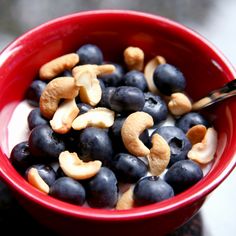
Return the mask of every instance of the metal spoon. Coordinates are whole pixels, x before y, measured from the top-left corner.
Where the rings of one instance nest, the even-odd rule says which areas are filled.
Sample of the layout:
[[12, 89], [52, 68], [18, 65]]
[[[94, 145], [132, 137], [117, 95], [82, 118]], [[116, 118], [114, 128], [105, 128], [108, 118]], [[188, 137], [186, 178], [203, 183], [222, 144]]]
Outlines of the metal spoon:
[[193, 111], [197, 111], [203, 108], [207, 107], [216, 103], [220, 101], [224, 100], [228, 98], [236, 95], [236, 79], [227, 83], [222, 87], [218, 89], [214, 90], [208, 94], [208, 95], [193, 103], [192, 108]]

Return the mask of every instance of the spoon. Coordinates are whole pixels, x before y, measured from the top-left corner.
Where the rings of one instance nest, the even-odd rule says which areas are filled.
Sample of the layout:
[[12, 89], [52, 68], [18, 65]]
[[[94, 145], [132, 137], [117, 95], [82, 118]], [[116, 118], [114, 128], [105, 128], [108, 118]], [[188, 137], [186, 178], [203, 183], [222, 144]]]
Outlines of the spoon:
[[219, 102], [228, 98], [236, 95], [236, 79], [233, 80], [227, 83], [222, 87], [211, 92], [206, 96], [193, 103], [192, 108], [193, 111], [197, 111]]

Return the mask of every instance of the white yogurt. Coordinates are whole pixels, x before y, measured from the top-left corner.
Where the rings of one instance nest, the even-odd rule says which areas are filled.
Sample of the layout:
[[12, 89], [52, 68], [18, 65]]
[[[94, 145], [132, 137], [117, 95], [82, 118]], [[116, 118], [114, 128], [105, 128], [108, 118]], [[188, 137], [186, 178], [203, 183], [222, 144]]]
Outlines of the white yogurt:
[[[8, 128], [8, 138], [9, 156], [14, 146], [21, 142], [26, 141], [27, 141], [29, 136], [30, 132], [28, 125], [27, 119], [30, 112], [35, 107], [30, 106], [27, 101], [23, 101], [18, 104], [13, 113], [7, 128]], [[134, 187], [134, 184], [129, 184], [119, 183], [118, 188], [119, 186], [119, 196], [131, 187]], [[173, 126], [174, 124], [174, 118], [170, 116], [169, 115], [168, 119], [160, 123], [159, 126]], [[209, 164], [202, 168], [204, 176], [209, 172], [211, 168], [211, 164]], [[58, 167], [58, 163], [54, 163], [53, 166], [55, 172]], [[163, 179], [164, 176], [167, 171], [167, 168], [159, 177]], [[148, 160], [144, 157], [141, 158], [146, 164]], [[89, 206], [86, 201], [83, 205], [85, 207], [89, 207]], [[152, 129], [148, 131], [150, 135], [152, 133], [154, 129]], [[149, 176], [152, 174], [148, 171], [147, 176]]]
[[21, 142], [26, 141], [28, 140], [29, 132], [30, 131], [28, 127], [27, 119], [28, 115], [33, 108], [34, 110], [34, 107], [30, 106], [27, 101], [23, 101], [18, 104], [13, 113], [8, 125], [8, 142], [9, 154], [15, 145]]
[[[13, 113], [9, 123], [8, 126], [8, 139], [9, 155], [10, 157], [10, 153], [14, 146], [19, 143], [25, 141], [27, 141], [29, 136], [30, 130], [29, 131], [28, 125], [27, 118], [30, 112], [35, 107], [30, 106], [27, 101], [24, 100], [17, 105]], [[165, 121], [161, 122], [159, 126], [166, 126], [168, 125], [173, 126], [174, 124], [174, 118], [170, 116]], [[211, 163], [202, 168], [204, 176], [210, 171], [211, 167]], [[152, 133], [154, 129], [149, 130], [150, 135]], [[166, 171], [160, 175], [162, 178], [163, 176]]]

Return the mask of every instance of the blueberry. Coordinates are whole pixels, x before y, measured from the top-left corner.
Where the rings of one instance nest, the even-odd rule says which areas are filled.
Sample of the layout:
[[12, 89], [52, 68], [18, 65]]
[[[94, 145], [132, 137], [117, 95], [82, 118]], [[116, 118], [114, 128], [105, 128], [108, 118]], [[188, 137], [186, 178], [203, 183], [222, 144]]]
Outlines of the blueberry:
[[66, 77], [73, 77], [72, 72], [71, 70], [64, 70], [64, 72], [59, 76]]
[[167, 118], [168, 114], [168, 110], [166, 104], [161, 97], [153, 94], [149, 92], [145, 93], [144, 92], [145, 102], [144, 106], [142, 110], [152, 116], [155, 125], [156, 125]]
[[147, 84], [146, 79], [143, 73], [139, 71], [135, 70], [132, 70], [125, 74], [123, 79], [124, 83], [124, 85], [129, 86], [136, 87], [143, 91], [143, 92], [147, 91]]
[[106, 87], [104, 83], [101, 79], [98, 78], [98, 79], [102, 92], [104, 91]]
[[76, 103], [78, 108], [79, 108], [80, 111], [79, 112], [80, 115], [85, 113], [91, 109], [92, 109], [92, 106], [89, 105], [85, 103], [79, 102], [77, 103]]
[[124, 68], [120, 65], [116, 63], [108, 63], [114, 65], [116, 69], [113, 73], [101, 76], [98, 77], [104, 82], [104, 83], [106, 87], [116, 87], [120, 85], [123, 79], [124, 73]]
[[151, 142], [148, 130], [146, 128], [141, 134], [139, 137], [140, 140], [149, 148], [151, 148], [152, 145]]
[[116, 205], [118, 198], [118, 193], [117, 180], [113, 172], [109, 169], [105, 167], [102, 167], [98, 173], [97, 175], [90, 179], [86, 185], [87, 201], [89, 205], [90, 206], [96, 208], [112, 208]]
[[111, 138], [113, 145], [114, 151], [119, 153], [120, 152], [125, 152], [126, 150], [126, 149], [123, 143], [121, 135], [121, 129], [124, 122], [126, 118], [127, 117], [119, 117], [115, 119], [113, 124], [109, 129], [109, 134]]
[[[60, 167], [59, 164], [58, 160], [53, 162], [52, 162], [48, 165], [51, 167], [52, 167], [56, 174], [59, 167]], [[57, 177], [58, 177], [58, 176], [57, 175]]]
[[38, 164], [31, 166], [27, 169], [25, 174], [27, 179], [28, 173], [29, 172], [31, 168], [37, 169], [39, 175], [44, 181], [48, 186], [50, 186], [55, 182], [56, 178], [56, 173], [51, 166], [46, 165], [42, 164]]
[[116, 88], [114, 87], [106, 87], [103, 91], [102, 93], [102, 97], [99, 103], [99, 106], [104, 107], [110, 108], [110, 99], [113, 93], [115, 92]]
[[[125, 147], [124, 146], [121, 135], [121, 129], [126, 118], [121, 116], [122, 117], [117, 117], [114, 122], [114, 124], [110, 127], [109, 132], [110, 136], [112, 140], [113, 146], [116, 152], [125, 152], [127, 151]], [[142, 134], [140, 135], [140, 139], [147, 147], [151, 147], [151, 143], [148, 130], [144, 130]]]
[[135, 185], [134, 189], [133, 194], [135, 205], [142, 206], [142, 205], [146, 205], [162, 201], [170, 198], [174, 196], [174, 192], [171, 186], [163, 180], [160, 178], [156, 176], [147, 176], [149, 177], [144, 177], [139, 180]]
[[35, 163], [35, 158], [30, 154], [29, 150], [29, 146], [27, 141], [23, 141], [25, 142], [21, 142], [15, 145], [12, 150], [10, 156], [10, 161], [17, 171], [18, 171], [22, 174], [25, 173], [25, 172], [28, 168], [30, 166], [34, 163]]
[[153, 77], [154, 83], [161, 93], [165, 95], [170, 95], [175, 92], [183, 91], [184, 90], [186, 86], [186, 82], [184, 77], [182, 73], [177, 68], [172, 65], [168, 64], [162, 64], [158, 66], [157, 66], [154, 72]]
[[[100, 79], [98, 79], [100, 87], [101, 87], [102, 93], [103, 95], [103, 93], [106, 88], [102, 80]], [[78, 104], [83, 103], [80, 98], [80, 93], [79, 95], [75, 97], [75, 100], [78, 107]], [[91, 106], [87, 104], [90, 108]]]
[[79, 205], [83, 205], [85, 201], [86, 197], [86, 195], [84, 187], [77, 181], [69, 177], [60, 177], [62, 178], [58, 178], [50, 188], [49, 195], [53, 196], [54, 197], [63, 201]]
[[117, 87], [115, 91], [112, 95], [110, 99], [110, 103], [111, 109], [117, 112], [130, 112], [141, 111], [143, 108], [145, 101], [144, 95], [142, 91], [138, 88], [129, 86], [119, 86], [121, 87]]
[[35, 156], [40, 158], [46, 162], [49, 161], [57, 160], [59, 156], [59, 154], [63, 151], [65, 151], [66, 147], [64, 142], [60, 136], [53, 131], [48, 125], [40, 125], [31, 130], [29, 137], [29, 149], [31, 154]]
[[152, 133], [157, 133], [160, 135], [166, 140], [170, 147], [171, 152], [170, 163], [169, 161], [168, 167], [169, 167], [175, 163], [175, 162], [186, 159], [188, 151], [191, 149], [191, 143], [181, 129], [178, 128], [174, 126], [161, 126]]
[[28, 116], [27, 119], [29, 129], [31, 130], [35, 127], [39, 125], [41, 125], [48, 124], [48, 120], [46, 119], [42, 116], [39, 108], [36, 108], [32, 110], [31, 111]]
[[196, 125], [201, 124], [207, 127], [209, 126], [209, 122], [200, 114], [195, 112], [190, 112], [177, 119], [177, 120], [175, 125], [181, 129], [186, 133], [190, 128]]
[[164, 177], [166, 182], [170, 184], [173, 188], [176, 194], [182, 192], [195, 184], [200, 180], [203, 178], [203, 173], [199, 165], [191, 160], [183, 160], [174, 164], [169, 168]]
[[98, 160], [102, 161], [104, 165], [108, 165], [110, 161], [113, 156], [113, 152], [112, 143], [107, 131], [103, 129], [91, 127], [89, 127], [81, 131], [79, 138], [78, 147], [79, 156], [84, 160]]
[[93, 44], [86, 44], [84, 45], [83, 45], [78, 49], [76, 53], [79, 55], [79, 63], [80, 65], [89, 64], [94, 64], [101, 65], [103, 61], [103, 55], [101, 49], [97, 46]]
[[25, 97], [28, 103], [33, 106], [39, 106], [39, 103], [40, 97], [42, 93], [46, 86], [46, 83], [40, 80], [34, 80], [30, 85], [27, 90], [25, 96]]
[[122, 141], [121, 133], [121, 129], [126, 118], [127, 117], [117, 117], [114, 121], [114, 122], [110, 129], [111, 134], [112, 138]]
[[66, 177], [67, 177], [63, 171], [61, 167], [58, 167], [56, 171], [57, 178]]
[[143, 161], [136, 157], [132, 155], [125, 153], [119, 153], [113, 158], [111, 163], [112, 169], [116, 175], [118, 180], [123, 182], [126, 183], [133, 183], [137, 182], [140, 178], [146, 175], [148, 170], [146, 165]]
[[82, 131], [71, 129], [70, 130], [70, 131], [65, 134], [62, 134], [64, 135], [59, 137], [62, 138], [65, 143], [67, 150], [71, 152], [77, 152], [78, 148], [79, 139], [81, 132]]

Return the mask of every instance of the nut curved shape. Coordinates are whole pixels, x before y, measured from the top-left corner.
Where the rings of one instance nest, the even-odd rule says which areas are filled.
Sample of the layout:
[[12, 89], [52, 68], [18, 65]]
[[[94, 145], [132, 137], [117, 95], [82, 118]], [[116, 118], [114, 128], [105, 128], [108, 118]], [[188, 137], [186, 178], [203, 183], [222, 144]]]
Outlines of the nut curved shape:
[[100, 84], [98, 78], [97, 80], [97, 76], [102, 75], [113, 73], [116, 69], [114, 65], [109, 64], [105, 65], [98, 65], [86, 64], [88, 65], [83, 65], [73, 68], [72, 73], [73, 77], [76, 78], [76, 83], [80, 88], [80, 94], [79, 94], [81, 101], [90, 105], [93, 106], [97, 105], [101, 99], [102, 95], [102, 92]]
[[174, 115], [179, 116], [189, 112], [192, 110], [192, 104], [189, 98], [183, 93], [178, 92], [176, 93], [172, 93], [170, 97], [170, 100], [168, 104], [169, 111]]
[[76, 80], [76, 84], [80, 89], [80, 95], [79, 93], [80, 99], [81, 101], [90, 105], [93, 106], [97, 105], [101, 99], [102, 95], [102, 90], [99, 81], [95, 72], [91, 67], [78, 67], [80, 68], [76, 70], [76, 74], [72, 72]]
[[145, 66], [144, 70], [144, 74], [146, 79], [149, 91], [155, 94], [159, 94], [159, 92], [153, 81], [153, 74], [157, 66], [161, 64], [165, 64], [166, 62], [166, 60], [161, 56], [156, 56], [148, 62], [147, 63]]
[[88, 127], [107, 128], [112, 126], [114, 122], [115, 115], [114, 111], [108, 109], [103, 107], [96, 107], [98, 108], [91, 109], [87, 112], [83, 114], [78, 116], [73, 122], [72, 124], [72, 128], [76, 130], [80, 130], [85, 128]]
[[39, 72], [39, 77], [43, 80], [49, 80], [54, 78], [60, 74], [65, 70], [67, 70], [71, 69], [79, 62], [79, 58], [78, 54], [74, 53], [69, 53], [71, 54], [67, 54], [54, 59], [46, 63], [40, 67]]
[[59, 103], [61, 99], [72, 99], [76, 97], [78, 95], [79, 91], [79, 87], [76, 83], [75, 78], [71, 77], [58, 77], [49, 82], [44, 90], [41, 95], [40, 100], [40, 110], [42, 114], [45, 118], [51, 119], [56, 111], [58, 107]]
[[87, 179], [92, 177], [98, 173], [102, 165], [102, 162], [98, 160], [86, 162], [84, 162], [78, 157], [77, 153], [71, 153], [68, 151], [63, 151], [59, 156], [59, 164], [64, 173], [69, 177], [70, 177], [77, 180], [82, 180]]
[[139, 138], [140, 134], [146, 129], [151, 128], [154, 124], [152, 116], [144, 112], [134, 112], [127, 117], [121, 129], [121, 134], [124, 145], [129, 152], [134, 155], [143, 157], [149, 155], [150, 151], [143, 143]]
[[133, 187], [131, 187], [125, 192], [124, 192], [118, 200], [117, 204], [116, 205], [116, 209], [119, 210], [127, 210], [133, 208], [134, 204], [133, 193]]
[[214, 157], [217, 147], [217, 133], [215, 129], [213, 128], [208, 128], [204, 137], [202, 141], [193, 145], [191, 150], [187, 153], [188, 158], [201, 164], [206, 164], [210, 162], [214, 159]]
[[137, 47], [129, 47], [125, 49], [123, 55], [124, 53], [124, 59], [125, 63], [127, 66], [129, 70], [136, 70], [141, 71], [143, 70], [144, 62], [144, 54], [143, 50]]
[[152, 148], [150, 149], [150, 153], [147, 157], [151, 174], [155, 176], [159, 176], [162, 172], [164, 172], [169, 163], [171, 154], [170, 148], [168, 144], [164, 138], [158, 134], [157, 133], [152, 136]]
[[210, 97], [205, 97], [197, 101], [192, 104], [192, 111], [197, 111], [202, 108], [207, 104], [213, 101], [212, 100]]
[[50, 119], [50, 124], [53, 130], [57, 133], [64, 134], [68, 132], [71, 129], [72, 123], [79, 113], [79, 109], [75, 101], [75, 99], [67, 99], [60, 104], [53, 117], [51, 121]]
[[47, 194], [49, 193], [49, 189], [50, 189], [48, 185], [46, 183], [41, 177], [39, 174], [37, 169], [35, 168], [30, 168], [30, 169], [27, 174], [27, 179], [30, 184], [41, 191]]
[[188, 138], [192, 145], [194, 145], [194, 144], [202, 142], [203, 139], [206, 133], [207, 129], [204, 125], [203, 125], [200, 124], [196, 125], [192, 127], [187, 131], [186, 136]]
[[82, 65], [74, 67], [72, 71], [72, 75], [75, 77], [77, 77], [76, 75], [82, 70], [88, 70], [92, 71], [97, 75], [95, 76], [99, 76], [114, 73], [116, 69], [114, 65], [110, 64], [99, 65], [91, 64], [85, 64], [87, 65]]

